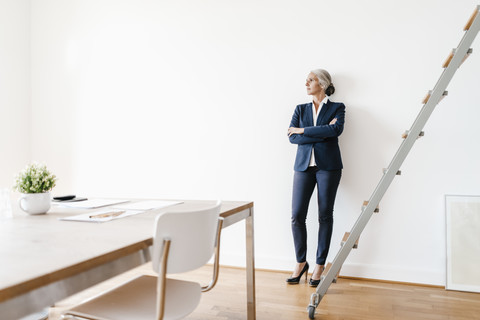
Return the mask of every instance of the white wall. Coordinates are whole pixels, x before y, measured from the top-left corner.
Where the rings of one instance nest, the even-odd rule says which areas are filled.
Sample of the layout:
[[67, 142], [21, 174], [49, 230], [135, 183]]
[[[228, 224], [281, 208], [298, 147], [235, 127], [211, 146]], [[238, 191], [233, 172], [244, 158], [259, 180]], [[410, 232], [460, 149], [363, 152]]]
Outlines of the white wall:
[[26, 0], [0, 0], [0, 189], [12, 187], [15, 174], [26, 165], [30, 158], [30, 71], [30, 2]]
[[[401, 142], [401, 133], [412, 125], [427, 90], [432, 89], [440, 74], [442, 61], [463, 36], [462, 28], [476, 5], [474, 0], [450, 1], [282, 1], [164, 0], [120, 1], [116, 0], [86, 1], [43, 0], [32, 2], [32, 71], [33, 159], [46, 162], [60, 178], [56, 193], [76, 193], [81, 195], [242, 200], [255, 200], [256, 265], [260, 268], [289, 270], [295, 262], [290, 227], [291, 193], [295, 147], [288, 142], [286, 131], [295, 105], [309, 100], [305, 93], [304, 78], [312, 68], [323, 67], [332, 72], [337, 92], [331, 99], [347, 104], [347, 124], [340, 140], [345, 166], [335, 211], [335, 229], [330, 261], [334, 256], [343, 233], [351, 228], [359, 214], [362, 201], [368, 199]], [[426, 136], [417, 143], [381, 204], [381, 213], [374, 216], [361, 237], [359, 249], [352, 253], [341, 272], [347, 275], [432, 284], [445, 284], [445, 243], [444, 194], [480, 194], [477, 139], [480, 134], [476, 121], [480, 116], [478, 83], [480, 59], [475, 53], [460, 69], [449, 87], [449, 95], [440, 105], [425, 128]], [[228, 228], [223, 241], [223, 264], [243, 265], [244, 249], [243, 225]], [[309, 218], [309, 261], [313, 262], [316, 228], [314, 200]]]

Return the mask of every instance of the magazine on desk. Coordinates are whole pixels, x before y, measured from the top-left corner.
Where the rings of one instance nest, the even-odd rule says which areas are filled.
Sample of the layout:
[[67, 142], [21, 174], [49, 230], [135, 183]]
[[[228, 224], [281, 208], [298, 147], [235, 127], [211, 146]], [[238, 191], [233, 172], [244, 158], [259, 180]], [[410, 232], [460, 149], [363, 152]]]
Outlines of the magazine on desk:
[[91, 207], [92, 203], [96, 205], [101, 205], [102, 210], [98, 211], [89, 211], [89, 212], [67, 217], [59, 218], [59, 220], [68, 221], [93, 222], [106, 222], [146, 212], [151, 210], [164, 208], [183, 203], [182, 201], [149, 200], [137, 201], [121, 200], [117, 200], [105, 207], [106, 199], [93, 199], [96, 200], [105, 200], [103, 201], [98, 201], [82, 206], [69, 206], [73, 203], [69, 203], [68, 207], [75, 208], [81, 208], [86, 209], [99, 208], [97, 207]]
[[90, 199], [82, 201], [68, 202], [70, 201], [58, 202], [52, 202], [52, 205], [60, 206], [63, 207], [83, 209], [93, 209], [98, 208], [120, 204], [129, 202], [129, 200], [125, 199], [111, 199], [93, 198], [95, 199]]

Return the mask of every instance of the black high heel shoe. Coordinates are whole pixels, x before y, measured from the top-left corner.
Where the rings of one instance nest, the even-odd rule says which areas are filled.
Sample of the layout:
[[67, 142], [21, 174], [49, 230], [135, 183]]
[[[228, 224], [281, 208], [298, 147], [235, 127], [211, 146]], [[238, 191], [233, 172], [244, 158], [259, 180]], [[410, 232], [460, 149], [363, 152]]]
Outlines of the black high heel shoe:
[[311, 278], [310, 277], [309, 284], [312, 287], [317, 287], [319, 285], [320, 281], [320, 278], [319, 280], [315, 280]]
[[[312, 287], [317, 287], [319, 284], [321, 280], [321, 276], [320, 279], [316, 280], [315, 280], [311, 278], [310, 277], [309, 284]], [[322, 275], [323, 273], [323, 272], [325, 269], [325, 267], [323, 267], [323, 269], [321, 273]], [[313, 277], [313, 274], [312, 275]]]
[[304, 273], [306, 273], [305, 276], [305, 280], [307, 280], [308, 274], [309, 265], [307, 261], [306, 263], [301, 271], [299, 276], [295, 277], [291, 277], [286, 279], [286, 282], [289, 284], [297, 284], [301, 281], [300, 280]]

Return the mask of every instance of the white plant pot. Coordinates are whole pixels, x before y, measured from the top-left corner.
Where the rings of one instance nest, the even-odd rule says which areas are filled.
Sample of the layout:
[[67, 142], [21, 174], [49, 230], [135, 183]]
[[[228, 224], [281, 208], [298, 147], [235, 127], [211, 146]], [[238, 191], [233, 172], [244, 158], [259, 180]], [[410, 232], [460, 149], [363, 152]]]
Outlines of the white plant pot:
[[40, 193], [22, 194], [19, 200], [19, 205], [22, 210], [29, 214], [34, 215], [45, 214], [50, 209], [51, 203], [51, 196], [49, 191], [44, 193]]

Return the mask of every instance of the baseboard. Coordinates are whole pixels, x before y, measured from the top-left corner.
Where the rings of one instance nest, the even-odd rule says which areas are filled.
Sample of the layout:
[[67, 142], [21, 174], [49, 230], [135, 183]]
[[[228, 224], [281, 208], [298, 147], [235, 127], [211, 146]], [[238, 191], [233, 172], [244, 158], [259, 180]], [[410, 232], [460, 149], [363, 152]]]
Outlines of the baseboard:
[[410, 267], [398, 266], [389, 266], [369, 264], [360, 264], [346, 263], [342, 268], [340, 274], [341, 276], [357, 278], [362, 278], [405, 283], [430, 285], [439, 286], [445, 286], [445, 273], [437, 270], [429, 270]]
[[[345, 263], [340, 272], [341, 277], [393, 282], [411, 284], [445, 287], [445, 271], [423, 269], [411, 267], [353, 263]], [[260, 256], [255, 256], [255, 265], [256, 269], [260, 269], [274, 271], [291, 271], [295, 261], [292, 259], [285, 259]], [[224, 266], [240, 267], [244, 268], [246, 264], [244, 255], [239, 255], [224, 253], [221, 257], [220, 263]]]
[[[337, 278], [341, 279], [356, 280], [363, 281], [367, 281], [383, 283], [396, 284], [410, 285], [426, 287], [439, 288], [445, 288], [445, 285], [434, 285], [430, 284], [416, 283], [401, 281], [385, 280], [370, 278], [355, 277], [349, 276], [343, 276], [341, 275]], [[255, 267], [256, 272], [263, 272], [278, 273], [285, 274], [286, 276], [291, 274], [291, 271], [281, 270], [267, 269]], [[239, 270], [245, 270], [245, 267], [236, 266], [228, 265], [223, 265], [222, 263], [221, 267], [224, 268]], [[210, 263], [206, 265], [212, 266], [214, 265]], [[311, 274], [311, 272], [308, 273]]]

